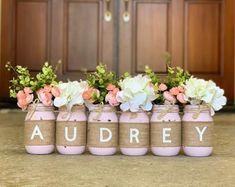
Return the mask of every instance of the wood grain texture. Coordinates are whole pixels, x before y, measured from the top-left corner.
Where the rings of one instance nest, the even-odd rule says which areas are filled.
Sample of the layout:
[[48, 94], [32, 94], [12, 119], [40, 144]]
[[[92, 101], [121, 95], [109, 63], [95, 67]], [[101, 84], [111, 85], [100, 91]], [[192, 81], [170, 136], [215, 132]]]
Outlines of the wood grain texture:
[[[70, 0], [65, 2], [63, 6], [64, 14], [64, 30], [63, 41], [62, 45], [64, 46], [63, 51], [63, 62], [64, 60], [63, 70], [61, 76], [60, 76], [63, 80], [68, 78], [72, 80], [80, 78], [85, 78], [85, 71], [89, 72], [94, 71], [96, 66], [101, 62], [106, 64], [110, 69], [114, 69], [113, 52], [113, 37], [114, 33], [113, 28], [113, 19], [107, 23], [104, 18], [104, 13], [106, 9], [106, 3], [102, 0], [89, 0], [85, 1], [81, 0]], [[112, 1], [110, 5], [111, 12], [113, 12], [114, 4]]]
[[222, 54], [222, 47], [221, 45], [223, 29], [222, 24], [223, 26], [222, 20], [223, 22], [222, 6], [221, 2], [210, 2], [206, 3], [188, 2], [186, 3], [185, 20], [185, 54], [186, 52], [185, 64], [188, 70], [192, 73], [202, 73], [219, 74], [221, 69], [220, 66], [222, 66], [223, 61]]
[[207, 80], [212, 80], [216, 82], [219, 86], [225, 90], [225, 95], [228, 99], [228, 104], [232, 104], [234, 100], [234, 63], [231, 63], [231, 59], [233, 62], [234, 56], [234, 35], [233, 30], [234, 18], [233, 14], [234, 10], [233, 5], [234, 1], [230, 0], [214, 0], [216, 1], [208, 0], [198, 1], [194, 0], [190, 0], [185, 3], [185, 32], [184, 39], [185, 43], [184, 58], [184, 64], [186, 68], [194, 75]]
[[15, 60], [16, 64], [28, 67], [32, 71], [36, 71], [40, 70], [43, 64], [48, 58], [48, 52], [49, 48], [48, 44], [49, 34], [48, 26], [50, 25], [49, 20], [49, 16], [50, 12], [48, 11], [49, 7], [48, 1], [21, 1], [16, 1], [16, 24], [15, 33], [16, 41]]
[[143, 71], [144, 65], [148, 65], [161, 75], [166, 74], [162, 56], [166, 50], [172, 54], [173, 60], [172, 64], [186, 68], [194, 75], [202, 78], [214, 80], [218, 85], [224, 89], [230, 103], [234, 102], [235, 87], [234, 62], [234, 21], [235, 4], [233, 0], [130, 0], [128, 8], [130, 15], [130, 22], [124, 22], [122, 16], [125, 9], [124, 0], [117, 1], [111, 0], [110, 9], [113, 15], [111, 22], [104, 21], [104, 13], [107, 7], [105, 0], [2, 0], [2, 13], [0, 79], [1, 88], [0, 93], [1, 98], [8, 98], [8, 82], [13, 75], [6, 71], [4, 67], [7, 61], [27, 66], [36, 73], [44, 61], [49, 60], [53, 65], [59, 60], [63, 60], [63, 65], [59, 72], [59, 76], [61, 80], [85, 78], [83, 70], [93, 71], [98, 62], [103, 62], [111, 69], [121, 74], [128, 71], [134, 74]]
[[133, 44], [136, 49], [133, 55], [134, 55], [133, 63], [136, 65], [136, 72], [144, 72], [144, 67], [147, 63], [155, 72], [166, 72], [166, 68], [165, 64], [162, 60], [162, 56], [168, 49], [168, 19], [168, 3], [137, 3], [135, 7], [135, 16], [134, 37], [134, 44]]

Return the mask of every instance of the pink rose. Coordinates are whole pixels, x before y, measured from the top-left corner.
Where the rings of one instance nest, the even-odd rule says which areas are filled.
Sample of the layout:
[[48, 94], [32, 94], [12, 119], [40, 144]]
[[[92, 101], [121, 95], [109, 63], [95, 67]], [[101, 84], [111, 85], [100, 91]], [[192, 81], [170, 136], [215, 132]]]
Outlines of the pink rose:
[[45, 85], [44, 88], [45, 91], [50, 92], [51, 92], [52, 86], [50, 85]]
[[32, 88], [26, 87], [25, 86], [24, 91], [26, 94], [31, 94], [33, 91], [30, 89]]
[[22, 110], [26, 110], [28, 106], [33, 100], [34, 97], [33, 94], [29, 94], [32, 93], [31, 89], [29, 88], [25, 88], [24, 91], [22, 90], [18, 92], [16, 98], [17, 96], [17, 104]]
[[112, 106], [118, 106], [119, 104], [119, 103], [116, 98], [116, 93], [115, 93], [112, 91], [111, 91], [106, 95], [105, 100], [107, 102]]
[[174, 87], [169, 90], [171, 94], [175, 96], [179, 94], [180, 92], [178, 88], [179, 87]]
[[53, 88], [52, 86], [51, 92], [54, 97], [59, 97], [61, 93], [60, 89], [58, 87], [54, 86]]
[[166, 100], [173, 104], [176, 102], [176, 98], [168, 91], [165, 91], [163, 94], [163, 96], [165, 99]]
[[183, 93], [179, 93], [177, 96], [177, 100], [181, 103], [184, 104], [188, 102], [185, 100], [185, 95]]
[[52, 95], [49, 91], [48, 93], [48, 86], [45, 90], [45, 88], [41, 88], [41, 89], [37, 91], [38, 98], [42, 103], [43, 105], [47, 106], [51, 106], [52, 104]]
[[116, 86], [112, 84], [108, 84], [107, 88], [105, 88], [109, 91], [113, 91], [116, 87]]
[[162, 91], [163, 91], [167, 90], [167, 86], [165, 84], [161, 83], [159, 86], [159, 90]]

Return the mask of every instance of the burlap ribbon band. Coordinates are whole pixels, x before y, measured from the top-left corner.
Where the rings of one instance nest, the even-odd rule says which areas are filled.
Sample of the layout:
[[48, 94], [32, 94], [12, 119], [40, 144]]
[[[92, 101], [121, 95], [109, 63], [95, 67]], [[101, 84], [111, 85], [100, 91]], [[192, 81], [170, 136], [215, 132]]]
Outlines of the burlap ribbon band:
[[[213, 122], [183, 122], [182, 124], [183, 128], [182, 132], [183, 138], [183, 146], [196, 147], [211, 147], [213, 142]], [[201, 133], [201, 137], [200, 135]]]
[[[96, 122], [90, 123], [89, 121], [88, 126], [88, 134], [87, 141], [88, 147], [106, 148], [117, 147], [118, 145], [118, 123], [106, 122], [108, 123], [102, 122]], [[102, 132], [102, 136], [101, 138], [101, 134]], [[111, 135], [110, 133], [111, 131]]]
[[[121, 148], [145, 148], [149, 147], [149, 123], [120, 123], [119, 126], [119, 143]], [[138, 136], [133, 136], [133, 134], [137, 135], [136, 134], [138, 131]], [[133, 133], [132, 135], [131, 137], [131, 133]], [[137, 128], [137, 132], [136, 130]]]
[[57, 121], [56, 124], [56, 145], [63, 146], [85, 146], [86, 144], [86, 121]]
[[155, 123], [151, 123], [151, 146], [154, 147], [177, 147], [181, 146], [181, 122], [153, 122]]
[[24, 134], [24, 141], [25, 145], [54, 145], [55, 143], [55, 121], [53, 120], [29, 120], [31, 121], [27, 120], [25, 121]]

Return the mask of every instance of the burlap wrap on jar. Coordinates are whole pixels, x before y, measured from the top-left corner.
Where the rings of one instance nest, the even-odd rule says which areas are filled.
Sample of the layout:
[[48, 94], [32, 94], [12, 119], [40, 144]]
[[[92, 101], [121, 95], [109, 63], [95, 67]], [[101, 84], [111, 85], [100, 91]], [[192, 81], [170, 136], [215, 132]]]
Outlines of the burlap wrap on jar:
[[89, 122], [88, 125], [88, 140], [87, 138], [88, 147], [106, 148], [117, 147], [118, 145], [118, 123], [114, 122]]
[[186, 105], [184, 108], [184, 114], [182, 118], [182, 147], [185, 155], [189, 156], [200, 157], [210, 156], [212, 154], [213, 150], [213, 118], [212, 118], [210, 106], [204, 104], [202, 105]]
[[[120, 123], [119, 126], [119, 143], [120, 147], [125, 148], [148, 148], [149, 146], [149, 123]], [[135, 133], [138, 132], [138, 134], [137, 138], [133, 137], [131, 137], [131, 132], [133, 129]], [[136, 128], [139, 131], [135, 131]]]
[[57, 121], [56, 126], [56, 145], [59, 146], [85, 146], [86, 144], [86, 121]]
[[[152, 122], [151, 125], [151, 147], [177, 147], [181, 146], [181, 122]], [[170, 135], [169, 137], [165, 137], [166, 141], [164, 141], [163, 128], [167, 129], [167, 134], [171, 134]]]
[[[183, 146], [194, 147], [209, 147], [213, 146], [213, 122], [184, 122], [182, 123], [183, 133]], [[200, 133], [202, 134], [200, 140]]]
[[37, 103], [30, 105], [28, 108], [28, 112], [25, 119], [24, 132], [24, 142], [25, 146], [31, 146], [50, 145], [54, 145], [55, 143], [55, 122], [54, 111], [53, 113], [54, 108], [52, 107], [47, 107], [41, 104], [35, 104]]

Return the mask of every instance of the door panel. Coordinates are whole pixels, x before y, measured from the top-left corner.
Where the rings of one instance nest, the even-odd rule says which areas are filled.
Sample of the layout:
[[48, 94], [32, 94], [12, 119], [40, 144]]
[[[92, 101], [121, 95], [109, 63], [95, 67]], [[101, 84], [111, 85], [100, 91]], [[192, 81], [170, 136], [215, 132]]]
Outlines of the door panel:
[[191, 73], [195, 73], [206, 74], [206, 73], [213, 74], [220, 74], [220, 66], [222, 63], [222, 49], [221, 45], [222, 41], [223, 25], [222, 21], [223, 21], [223, 7], [222, 2], [219, 1], [215, 2], [200, 3], [196, 2], [186, 2], [185, 13], [186, 14], [185, 19], [185, 65]]
[[193, 75], [207, 79], [212, 79], [220, 86], [225, 89], [225, 94], [231, 103], [234, 99], [234, 39], [233, 26], [234, 22], [233, 11], [234, 11], [233, 0], [129, 0], [129, 6], [130, 18], [129, 22], [125, 22], [121, 15], [126, 10], [125, 1], [121, 1], [120, 12], [120, 39], [119, 52], [120, 56], [119, 65], [119, 69], [121, 74], [128, 70], [134, 74], [143, 72], [144, 65], [149, 65], [156, 73], [163, 74], [167, 71], [163, 61], [163, 54], [168, 51], [172, 54], [173, 61], [172, 64], [185, 68]]
[[[69, 0], [64, 1], [63, 8], [64, 14], [63, 39], [63, 59], [62, 57], [64, 63], [62, 72], [60, 76], [63, 80], [68, 79], [78, 79], [84, 77], [84, 70], [89, 72], [94, 71], [96, 66], [101, 62], [105, 63], [109, 68], [114, 69], [113, 54], [113, 38], [114, 34], [113, 29], [113, 18], [109, 21], [104, 20], [104, 15], [107, 8], [107, 5], [104, 0]], [[110, 2], [109, 8], [112, 14], [114, 4], [113, 2]]]
[[50, 12], [49, 5], [49, 1], [21, 1], [16, 1], [16, 17], [15, 15], [16, 22], [16, 27], [14, 32], [15, 36], [16, 44], [15, 58], [14, 62], [15, 62], [19, 65], [26, 66], [32, 71], [38, 71], [41, 67], [48, 57], [48, 50], [49, 24], [50, 26], [49, 19]]
[[61, 80], [78, 80], [84, 77], [84, 71], [94, 71], [97, 64], [100, 62], [106, 63], [110, 69], [115, 69], [113, 44], [114, 34], [114, 14], [111, 20], [104, 20], [104, 14], [107, 9], [112, 13], [114, 9], [114, 1], [107, 4], [105, 0], [17, 0], [3, 0], [2, 5], [2, 37], [3, 39], [1, 43], [2, 48], [1, 63], [0, 82], [4, 88], [0, 93], [0, 97], [8, 97], [8, 83], [12, 75], [4, 70], [5, 62], [10, 61], [16, 65], [26, 66], [36, 74], [46, 60], [55, 65], [58, 60], [62, 60], [63, 64], [58, 73]]
[[[125, 4], [123, 0], [120, 8], [120, 37], [121, 35], [119, 49], [120, 58], [119, 65], [121, 74], [127, 71], [134, 73], [142, 73], [146, 64], [150, 66], [155, 72], [160, 73], [166, 73], [166, 67], [163, 61], [163, 56], [167, 51], [172, 53], [175, 52], [176, 58], [180, 60], [183, 57], [176, 55], [182, 53], [182, 49], [179, 45], [177, 49], [175, 45], [180, 38], [181, 38], [180, 33], [182, 33], [181, 14], [179, 11], [179, 6], [172, 6], [176, 4], [176, 1], [164, 0], [130, 0], [129, 3], [128, 10], [130, 14], [130, 18], [129, 22], [124, 22], [122, 13], [125, 12]], [[179, 33], [179, 36], [175, 37], [175, 32]], [[178, 64], [178, 61], [174, 63]]]
[[184, 66], [193, 74], [200, 77], [207, 79], [212, 79], [220, 86], [225, 90], [225, 94], [228, 98], [230, 103], [232, 103], [234, 99], [234, 63], [232, 63], [234, 60], [234, 37], [233, 30], [234, 18], [233, 14], [234, 10], [233, 6], [234, 0], [205, 0], [201, 1], [191, 0], [185, 2], [185, 30], [184, 39], [185, 43], [184, 60]]
[[89, 70], [95, 70], [96, 64], [92, 62], [97, 62], [99, 58], [98, 59], [99, 39], [99, 22], [98, 24], [99, 18], [99, 3], [89, 3], [69, 2], [68, 5], [68, 12], [67, 17], [68, 15], [67, 30], [67, 67], [65, 70], [66, 72], [73, 71], [78, 71], [86, 67]]
[[135, 54], [133, 54], [134, 60], [136, 63], [136, 72], [142, 72], [144, 68], [145, 64], [147, 64], [152, 67], [154, 71], [159, 72], [165, 72], [165, 65], [162, 63], [154, 63], [162, 61], [162, 54], [169, 50], [168, 40], [169, 38], [168, 34], [169, 26], [169, 7], [168, 3], [143, 3], [143, 1], [137, 3], [133, 5], [135, 9], [135, 14], [133, 18], [135, 23], [134, 34], [135, 35], [134, 40], [134, 46], [136, 46]]

